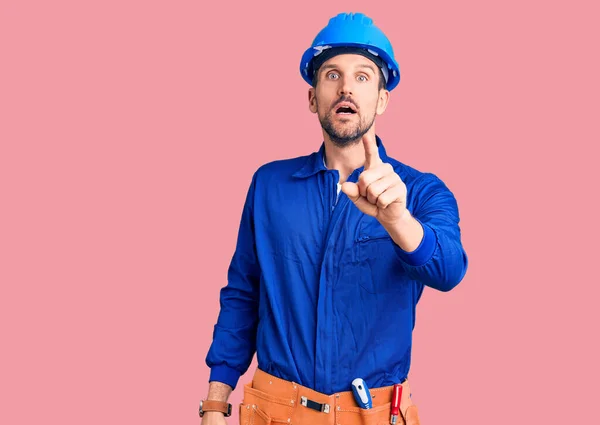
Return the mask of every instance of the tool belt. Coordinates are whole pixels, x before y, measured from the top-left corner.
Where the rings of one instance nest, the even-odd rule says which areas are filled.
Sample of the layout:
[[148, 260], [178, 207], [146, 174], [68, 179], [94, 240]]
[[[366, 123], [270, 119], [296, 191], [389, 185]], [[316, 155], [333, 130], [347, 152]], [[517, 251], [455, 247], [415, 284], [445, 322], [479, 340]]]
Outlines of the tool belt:
[[[390, 425], [393, 386], [374, 388], [370, 389], [372, 400], [372, 409], [362, 409], [357, 405], [352, 390], [328, 395], [313, 390], [293, 382], [284, 380], [257, 369], [251, 383], [244, 386], [243, 400], [239, 408], [240, 425], [268, 425], [285, 424], [308, 425]], [[395, 425], [419, 425], [418, 410], [416, 405], [412, 402], [410, 389], [407, 379], [402, 384], [403, 388], [400, 405], [400, 414]]]

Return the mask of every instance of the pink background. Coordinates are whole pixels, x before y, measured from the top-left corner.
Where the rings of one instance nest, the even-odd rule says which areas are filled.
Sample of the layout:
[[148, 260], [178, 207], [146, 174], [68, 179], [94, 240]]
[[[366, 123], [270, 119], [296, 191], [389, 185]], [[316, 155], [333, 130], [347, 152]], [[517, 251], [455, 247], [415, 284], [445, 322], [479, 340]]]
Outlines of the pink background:
[[[403, 77], [377, 127], [391, 157], [441, 177], [458, 198], [464, 243], [471, 263], [463, 283], [447, 294], [427, 288], [419, 305], [410, 380], [423, 424], [591, 423], [597, 420], [598, 372], [598, 203], [599, 83], [597, 7], [594, 2], [513, 1], [357, 2], [215, 2], [207, 6], [198, 1], [17, 1], [0, 4], [0, 333], [2, 343], [0, 369], [0, 424], [126, 424], [197, 424], [197, 401], [206, 396], [209, 371], [204, 362], [218, 311], [218, 298], [233, 251], [244, 197], [254, 169], [267, 161], [307, 154], [319, 148], [322, 136], [316, 117], [307, 111], [307, 86], [297, 71], [301, 54], [332, 15], [345, 11], [363, 11], [392, 39]], [[230, 399], [236, 407], [242, 398], [241, 384], [250, 381], [255, 362]]]

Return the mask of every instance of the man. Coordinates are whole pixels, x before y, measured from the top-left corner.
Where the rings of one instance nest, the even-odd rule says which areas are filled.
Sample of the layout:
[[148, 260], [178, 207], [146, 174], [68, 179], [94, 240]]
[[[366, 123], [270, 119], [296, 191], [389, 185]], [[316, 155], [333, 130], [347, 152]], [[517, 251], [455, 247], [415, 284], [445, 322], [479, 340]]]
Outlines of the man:
[[[211, 369], [208, 399], [202, 401], [200, 410], [204, 425], [224, 424], [232, 406], [226, 402], [241, 375], [247, 371], [256, 350], [258, 367], [251, 383], [244, 388], [244, 401], [239, 407], [241, 424], [268, 424], [272, 421], [296, 424], [377, 424], [394, 422], [391, 397], [401, 390], [398, 423], [419, 424], [418, 411], [411, 398], [407, 377], [410, 365], [412, 333], [415, 322], [415, 308], [425, 286], [448, 292], [463, 279], [468, 261], [460, 239], [458, 207], [454, 196], [435, 174], [420, 172], [388, 156], [381, 140], [375, 133], [374, 119], [385, 111], [392, 91], [401, 77], [389, 39], [363, 14], [338, 14], [318, 35], [302, 59], [300, 69], [303, 78], [312, 85], [308, 92], [309, 109], [318, 116], [325, 139], [319, 151], [307, 156], [268, 163], [259, 168], [253, 176], [243, 210], [236, 249], [228, 273], [228, 285], [221, 290], [221, 309], [206, 362]], [[362, 378], [370, 391], [373, 406], [366, 410], [351, 390], [354, 379]]]

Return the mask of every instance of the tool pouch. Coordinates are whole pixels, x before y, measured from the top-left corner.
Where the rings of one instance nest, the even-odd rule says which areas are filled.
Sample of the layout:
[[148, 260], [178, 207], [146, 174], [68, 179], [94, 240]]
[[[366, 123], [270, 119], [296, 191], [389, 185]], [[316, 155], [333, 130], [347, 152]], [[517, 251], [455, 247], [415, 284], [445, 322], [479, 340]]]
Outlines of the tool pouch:
[[403, 393], [400, 408], [401, 414], [404, 421], [404, 425], [420, 425], [420, 422], [418, 414], [418, 407], [412, 401], [410, 394], [405, 397]]
[[268, 415], [255, 405], [240, 403], [239, 421], [240, 425], [272, 425], [272, 420]]

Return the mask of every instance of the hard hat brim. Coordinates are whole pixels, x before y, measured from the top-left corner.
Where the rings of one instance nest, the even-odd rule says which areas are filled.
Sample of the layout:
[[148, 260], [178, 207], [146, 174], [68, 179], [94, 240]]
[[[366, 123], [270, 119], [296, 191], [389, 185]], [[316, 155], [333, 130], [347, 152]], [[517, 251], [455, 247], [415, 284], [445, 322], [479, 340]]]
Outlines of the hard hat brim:
[[390, 91], [396, 87], [400, 81], [400, 71], [397, 62], [391, 57], [384, 50], [372, 45], [360, 43], [345, 43], [329, 43], [325, 46], [312, 46], [305, 51], [302, 57], [300, 65], [300, 72], [303, 78], [308, 84], [312, 85], [312, 76], [310, 72], [312, 62], [314, 58], [324, 50], [328, 48], [343, 47], [353, 47], [360, 48], [374, 52], [380, 57], [387, 66], [389, 70], [389, 77], [385, 88]]

